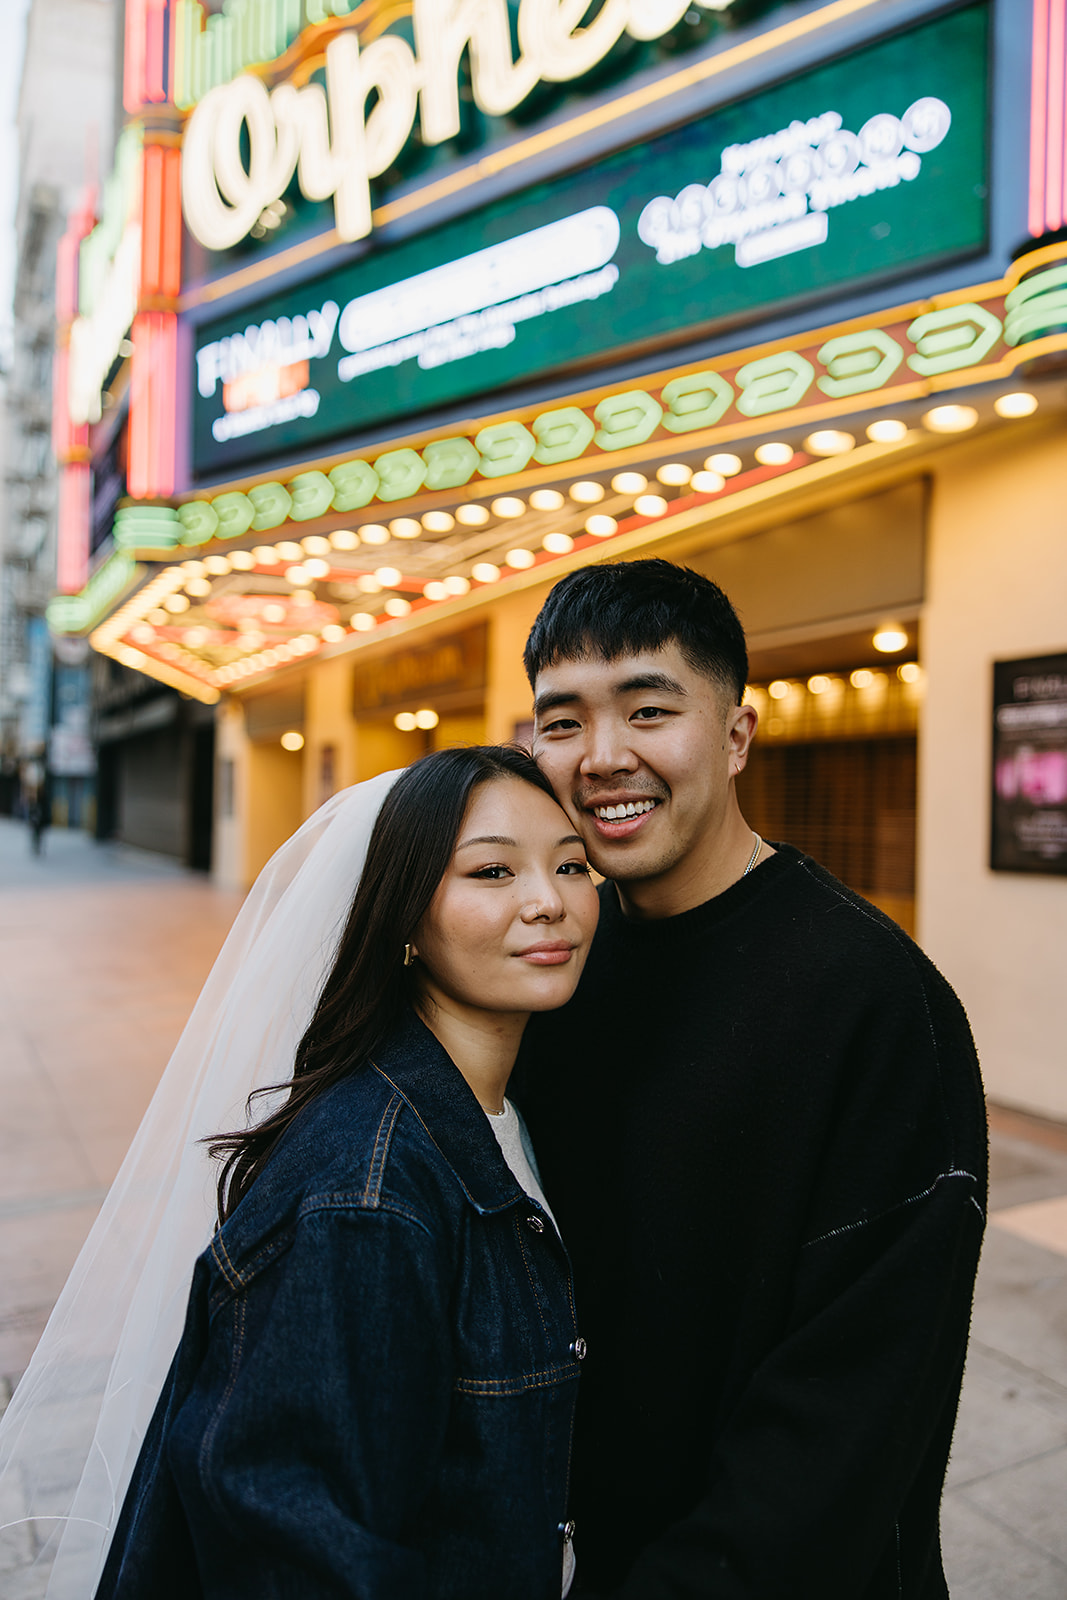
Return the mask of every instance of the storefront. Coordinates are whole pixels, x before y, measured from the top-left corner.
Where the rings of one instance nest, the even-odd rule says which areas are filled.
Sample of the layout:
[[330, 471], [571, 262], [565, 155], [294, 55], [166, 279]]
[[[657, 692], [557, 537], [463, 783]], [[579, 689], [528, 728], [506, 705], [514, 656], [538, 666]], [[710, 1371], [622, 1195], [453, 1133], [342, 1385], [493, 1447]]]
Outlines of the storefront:
[[[552, 0], [347, 9], [347, 0], [250, 0], [211, 15], [195, 0], [128, 6], [127, 108], [138, 133], [137, 278], [82, 385], [83, 449], [94, 460], [93, 383], [126, 408], [125, 487], [97, 554], [71, 518], [67, 594], [53, 606], [53, 628], [85, 633], [102, 656], [215, 711], [214, 867], [241, 883], [329, 792], [444, 743], [523, 736], [531, 702], [519, 661], [526, 631], [549, 585], [576, 564], [657, 554], [692, 564], [727, 588], [747, 624], [762, 732], [745, 784], [744, 808], [763, 833], [791, 837], [917, 933], [968, 1000], [996, 1098], [1067, 1118], [1067, 1086], [1054, 1003], [1057, 956], [1067, 930], [1067, 826], [1054, 782], [1013, 866], [990, 854], [993, 664], [1067, 651], [1063, 419], [1067, 409], [1067, 241], [1064, 210], [1064, 5], [851, 0], [797, 7], [608, 0], [588, 19]], [[122, 285], [120, 227], [108, 281]]]

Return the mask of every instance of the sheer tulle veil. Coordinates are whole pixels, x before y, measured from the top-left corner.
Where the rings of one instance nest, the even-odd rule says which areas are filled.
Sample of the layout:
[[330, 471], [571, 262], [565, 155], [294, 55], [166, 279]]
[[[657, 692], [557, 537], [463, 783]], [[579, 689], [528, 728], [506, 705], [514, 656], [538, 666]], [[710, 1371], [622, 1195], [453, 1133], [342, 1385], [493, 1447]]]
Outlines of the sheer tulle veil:
[[214, 1223], [216, 1167], [199, 1141], [212, 1133], [245, 1125], [245, 1101], [253, 1088], [285, 1082], [332, 958], [362, 868], [373, 823], [395, 772], [348, 789], [327, 802], [272, 858], [254, 885], [216, 961], [111, 1190], [0, 1426], [0, 1566], [11, 1568], [23, 1556], [51, 1566], [47, 1600], [88, 1600], [95, 1588], [117, 1514], [181, 1330], [193, 1263], [210, 1238]]

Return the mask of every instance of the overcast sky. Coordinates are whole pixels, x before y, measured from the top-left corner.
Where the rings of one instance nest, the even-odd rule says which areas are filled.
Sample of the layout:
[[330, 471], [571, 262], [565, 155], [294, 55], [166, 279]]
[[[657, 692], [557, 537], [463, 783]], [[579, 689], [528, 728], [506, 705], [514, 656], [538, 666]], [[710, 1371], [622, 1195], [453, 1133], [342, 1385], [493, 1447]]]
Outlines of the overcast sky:
[[5, 362], [10, 343], [14, 265], [14, 217], [17, 193], [17, 140], [15, 124], [16, 103], [24, 49], [25, 17], [30, 0], [0, 0], [0, 351]]

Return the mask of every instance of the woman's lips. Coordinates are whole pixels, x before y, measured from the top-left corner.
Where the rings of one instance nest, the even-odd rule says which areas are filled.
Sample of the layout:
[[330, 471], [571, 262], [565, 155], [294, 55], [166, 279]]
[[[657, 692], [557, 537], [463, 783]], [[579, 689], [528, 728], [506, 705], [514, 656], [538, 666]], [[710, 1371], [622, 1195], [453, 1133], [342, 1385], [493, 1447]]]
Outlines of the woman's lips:
[[566, 941], [539, 944], [517, 953], [518, 958], [537, 965], [551, 965], [564, 964], [568, 961], [575, 947]]

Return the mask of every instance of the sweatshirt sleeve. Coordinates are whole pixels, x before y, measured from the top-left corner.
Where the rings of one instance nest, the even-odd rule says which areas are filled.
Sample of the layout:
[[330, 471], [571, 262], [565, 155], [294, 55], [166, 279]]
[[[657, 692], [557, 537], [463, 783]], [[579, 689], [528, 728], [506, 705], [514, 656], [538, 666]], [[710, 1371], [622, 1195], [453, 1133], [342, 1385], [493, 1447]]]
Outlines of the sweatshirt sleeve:
[[233, 1327], [226, 1330], [233, 1365], [230, 1382], [208, 1426], [195, 1441], [175, 1441], [176, 1453], [196, 1479], [194, 1492], [217, 1510], [219, 1520], [190, 1517], [205, 1591], [255, 1600], [268, 1593], [281, 1599], [423, 1600], [428, 1576], [415, 1540], [419, 1512], [438, 1475], [452, 1382], [447, 1273], [438, 1243], [422, 1225], [397, 1213], [337, 1208], [305, 1216], [287, 1258], [276, 1265], [278, 1284], [256, 1290], [274, 1295], [271, 1307], [252, 1348], [243, 1348], [240, 1296], [232, 1307]]
[[866, 1592], [878, 1570], [894, 1573], [894, 1593], [926, 1593], [921, 1552], [901, 1547], [901, 1511], [910, 1503], [925, 1503], [935, 1519], [962, 1380], [973, 1288], [984, 1225], [986, 1156], [980, 1082], [966, 1018], [947, 985], [917, 982], [912, 971], [905, 996], [868, 1017], [845, 1078], [835, 1135], [826, 1152], [795, 1266], [787, 1315], [781, 1336], [759, 1361], [710, 1444], [705, 1493], [692, 1511], [644, 1549], [610, 1600], [773, 1600], [800, 1593], [845, 1600]]

